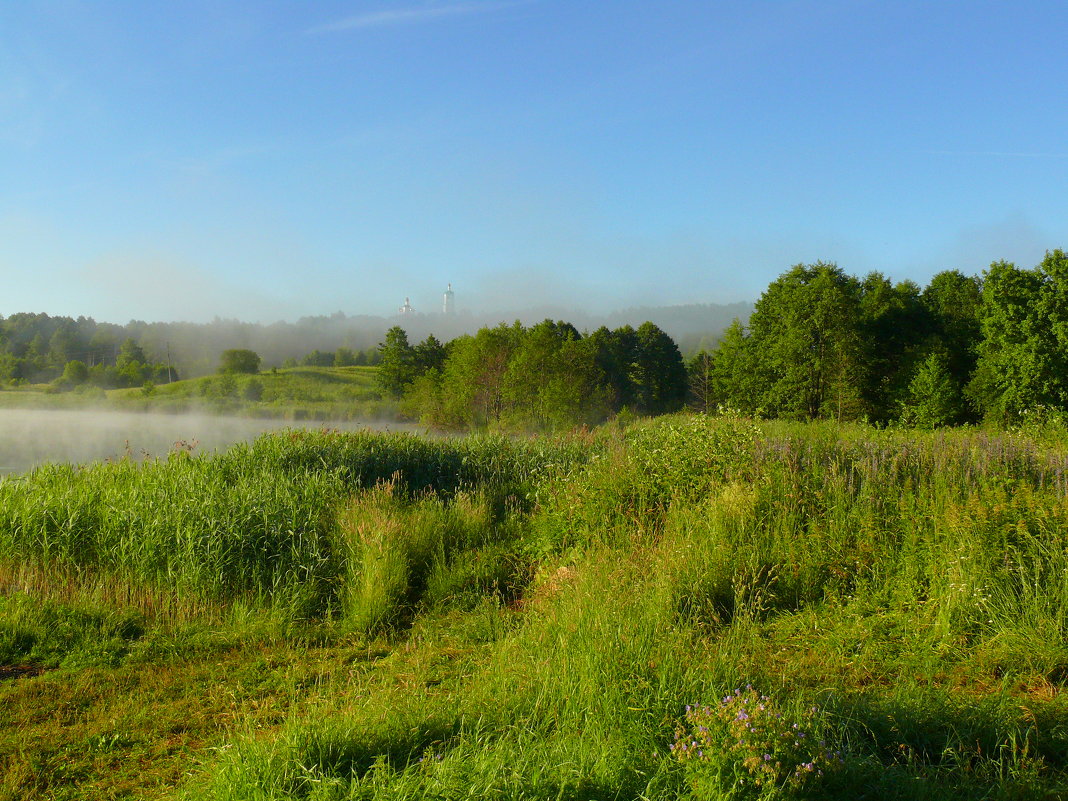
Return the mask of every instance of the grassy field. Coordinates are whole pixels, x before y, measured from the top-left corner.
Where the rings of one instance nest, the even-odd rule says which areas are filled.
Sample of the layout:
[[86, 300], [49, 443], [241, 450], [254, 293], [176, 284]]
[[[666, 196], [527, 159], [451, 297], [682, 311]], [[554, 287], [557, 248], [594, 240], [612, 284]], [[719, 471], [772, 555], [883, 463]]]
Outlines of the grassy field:
[[174, 455], [156, 463], [42, 468], [0, 487], [0, 799], [63, 798], [313, 799], [401, 798], [614, 799], [746, 798], [1055, 799], [1068, 795], [1068, 448], [1061, 437], [971, 430], [929, 433], [677, 416], [561, 438], [427, 440], [405, 435], [286, 432], [213, 456]]
[[336, 368], [299, 367], [269, 370], [256, 375], [216, 375], [178, 381], [149, 388], [118, 389], [105, 391], [95, 387], [86, 387], [68, 392], [54, 392], [46, 385], [35, 385], [0, 391], [0, 408], [62, 408], [106, 407], [128, 410], [174, 413], [197, 412], [294, 420], [339, 421], [382, 418], [394, 419], [397, 415], [395, 403], [382, 397], [375, 381], [375, 367], [358, 367]]

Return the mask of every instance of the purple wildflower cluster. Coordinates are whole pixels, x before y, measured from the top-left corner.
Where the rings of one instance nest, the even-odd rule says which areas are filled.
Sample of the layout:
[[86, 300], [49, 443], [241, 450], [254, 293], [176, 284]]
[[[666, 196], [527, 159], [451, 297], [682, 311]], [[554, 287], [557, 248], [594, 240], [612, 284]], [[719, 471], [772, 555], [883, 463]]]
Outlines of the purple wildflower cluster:
[[718, 762], [728, 755], [744, 770], [740, 782], [758, 786], [801, 786], [840, 766], [843, 761], [840, 752], [830, 750], [824, 741], [816, 741], [809, 732], [818, 710], [815, 706], [805, 711], [798, 722], [785, 719], [773, 700], [747, 685], [722, 698], [716, 706], [687, 706], [684, 718], [677, 727], [671, 751], [681, 762], [697, 769], [705, 763]]

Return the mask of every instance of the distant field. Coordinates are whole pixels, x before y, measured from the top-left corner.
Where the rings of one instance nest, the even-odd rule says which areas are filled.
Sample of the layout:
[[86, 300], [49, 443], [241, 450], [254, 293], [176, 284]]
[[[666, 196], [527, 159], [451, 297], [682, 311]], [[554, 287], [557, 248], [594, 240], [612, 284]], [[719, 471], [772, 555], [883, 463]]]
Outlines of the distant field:
[[294, 420], [320, 420], [395, 419], [397, 414], [395, 404], [383, 398], [375, 383], [375, 367], [355, 367], [333, 368], [300, 367], [268, 370], [257, 375], [215, 375], [179, 381], [149, 389], [137, 388], [105, 391], [93, 388], [61, 393], [48, 392], [46, 387], [38, 386], [0, 392], [0, 408], [40, 407], [45, 408], [77, 408], [106, 406], [119, 409], [167, 412], [197, 412]]
[[295, 799], [896, 799], [1060, 799], [1068, 797], [1068, 447], [1062, 432], [912, 431], [678, 415], [563, 437], [431, 439], [397, 434], [287, 431], [212, 456], [175, 452], [162, 461], [45, 467], [0, 486], [0, 799], [74, 798]]

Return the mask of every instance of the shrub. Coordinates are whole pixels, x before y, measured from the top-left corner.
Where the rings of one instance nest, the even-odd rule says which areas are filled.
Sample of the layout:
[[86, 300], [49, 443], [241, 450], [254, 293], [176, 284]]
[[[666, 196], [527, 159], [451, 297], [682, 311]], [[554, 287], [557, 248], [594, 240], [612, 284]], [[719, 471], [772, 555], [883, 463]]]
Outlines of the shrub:
[[255, 374], [259, 372], [261, 361], [260, 356], [252, 350], [244, 349], [229, 349], [222, 352], [218, 372], [223, 373], [236, 373]]

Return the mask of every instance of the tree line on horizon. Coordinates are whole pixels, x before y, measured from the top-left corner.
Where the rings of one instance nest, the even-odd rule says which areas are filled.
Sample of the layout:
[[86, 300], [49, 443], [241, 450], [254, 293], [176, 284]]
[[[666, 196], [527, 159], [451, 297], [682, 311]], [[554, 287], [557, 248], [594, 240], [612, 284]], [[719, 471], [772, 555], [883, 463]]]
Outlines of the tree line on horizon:
[[1010, 424], [1035, 413], [1068, 412], [1068, 256], [1060, 249], [1051, 251], [1031, 270], [1003, 261], [994, 262], [981, 276], [967, 276], [955, 269], [938, 273], [923, 290], [911, 280], [895, 284], [876, 271], [859, 280], [830, 263], [798, 264], [771, 283], [756, 304], [746, 326], [736, 319], [715, 348], [700, 353], [688, 364], [692, 404], [705, 410], [722, 406], [765, 418], [858, 420], [930, 427], [982, 422]]
[[146, 383], [161, 384], [179, 379], [179, 372], [168, 358], [151, 358], [141, 345], [121, 327], [97, 323], [90, 318], [51, 317], [45, 314], [18, 313], [0, 321], [0, 384], [49, 383], [56, 389], [67, 390], [85, 386], [95, 386], [103, 389], [142, 386]]
[[[213, 374], [221, 351], [235, 347], [255, 350], [267, 367], [375, 365], [378, 345], [391, 324], [403, 324], [409, 335], [420, 339], [430, 334], [451, 339], [514, 316], [491, 313], [415, 314], [403, 319], [397, 316], [349, 315], [339, 311], [332, 314], [302, 317], [294, 322], [259, 323], [217, 318], [205, 323], [132, 320], [124, 324], [97, 321], [87, 316], [71, 317], [21, 312], [0, 318], [0, 355], [0, 386], [10, 382], [45, 383], [60, 377], [67, 361], [82, 361], [89, 369], [101, 363], [115, 367], [121, 345], [129, 338], [143, 350], [149, 365], [164, 364], [187, 378]], [[579, 328], [592, 330], [603, 325], [612, 328], [652, 319], [679, 343], [684, 352], [693, 353], [712, 344], [731, 319], [748, 314], [751, 303], [716, 304], [706, 303], [677, 306], [631, 308], [603, 315], [588, 313], [529, 309], [514, 315], [529, 325], [547, 317], [566, 317]]]
[[[328, 343], [286, 363], [319, 366], [378, 365], [381, 388], [408, 415], [438, 426], [457, 429], [486, 427], [551, 429], [600, 422], [618, 413], [661, 414], [687, 405], [706, 412], [723, 407], [754, 416], [800, 420], [823, 419], [932, 427], [983, 422], [1009, 424], [1035, 414], [1068, 412], [1068, 256], [1057, 248], [1031, 270], [998, 260], [977, 277], [954, 270], [941, 271], [923, 288], [911, 280], [894, 283], [877, 271], [858, 279], [832, 263], [797, 264], [768, 285], [746, 321], [736, 318], [715, 343], [684, 362], [676, 341], [653, 322], [580, 332], [573, 323], [547, 319], [540, 323], [488, 326], [443, 343], [432, 334], [413, 346], [401, 326], [390, 328], [382, 342], [363, 350]], [[178, 379], [167, 341], [152, 349], [133, 335], [149, 325], [134, 320], [128, 326], [21, 312], [0, 320], [0, 383], [51, 382], [56, 388], [137, 386]], [[246, 336], [236, 336], [225, 347], [247, 347]], [[209, 372], [214, 372], [219, 350], [214, 351]]]
[[408, 414], [440, 427], [556, 428], [600, 422], [623, 411], [649, 415], [673, 411], [685, 404], [702, 412], [726, 408], [752, 416], [798, 420], [831, 419], [929, 428], [985, 422], [1007, 426], [1033, 415], [1068, 413], [1068, 256], [1058, 248], [1030, 270], [997, 260], [978, 277], [950, 269], [936, 274], [925, 288], [909, 280], [895, 283], [877, 271], [858, 279], [831, 263], [797, 264], [767, 286], [746, 324], [736, 318], [713, 348], [702, 349], [684, 365], [676, 343], [653, 323], [583, 334], [570, 323], [548, 320], [531, 327], [499, 325], [443, 344], [432, 336], [413, 346], [402, 328], [393, 327], [380, 347], [380, 382]]

